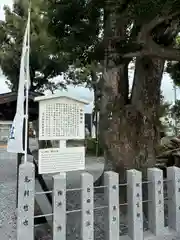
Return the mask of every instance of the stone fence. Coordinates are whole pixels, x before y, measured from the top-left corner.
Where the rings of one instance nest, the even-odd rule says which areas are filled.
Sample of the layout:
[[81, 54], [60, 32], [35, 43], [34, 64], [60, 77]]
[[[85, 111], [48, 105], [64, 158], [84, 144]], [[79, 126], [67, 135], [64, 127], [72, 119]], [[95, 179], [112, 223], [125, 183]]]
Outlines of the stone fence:
[[[105, 204], [108, 216], [107, 219], [104, 219], [106, 240], [165, 240], [163, 239], [170, 240], [180, 237], [180, 169], [176, 167], [169, 167], [167, 170], [167, 179], [165, 180], [167, 185], [167, 193], [168, 197], [167, 201], [168, 209], [168, 226], [165, 227], [164, 208], [164, 183], [162, 170], [155, 168], [149, 168], [147, 181], [148, 185], [148, 231], [143, 231], [143, 210], [142, 187], [142, 175], [140, 171], [134, 170], [127, 170], [127, 196], [128, 218], [128, 234], [120, 237], [120, 211], [119, 196], [121, 193], [119, 190], [118, 174], [114, 172], [104, 172], [104, 195]], [[35, 174], [34, 165], [31, 163], [20, 164], [19, 173], [18, 213], [17, 220], [17, 240], [34, 240], [34, 207], [36, 191], [35, 190]], [[48, 215], [53, 217], [53, 240], [66, 240], [66, 222], [67, 218], [66, 201], [66, 173], [61, 173], [53, 177], [54, 181], [52, 193], [53, 199], [53, 210]], [[88, 173], [82, 173], [81, 178], [81, 207], [79, 211], [81, 212], [81, 240], [95, 240], [94, 233], [94, 195], [93, 176]]]

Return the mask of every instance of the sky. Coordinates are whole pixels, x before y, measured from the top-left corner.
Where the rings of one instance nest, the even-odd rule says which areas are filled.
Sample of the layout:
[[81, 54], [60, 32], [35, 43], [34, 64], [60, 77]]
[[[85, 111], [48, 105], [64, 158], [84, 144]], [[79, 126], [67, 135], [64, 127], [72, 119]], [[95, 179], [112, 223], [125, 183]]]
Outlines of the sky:
[[[166, 101], [168, 101], [172, 103], [174, 101], [174, 97], [173, 84], [171, 79], [167, 73], [164, 73], [162, 81], [162, 85], [161, 88]], [[93, 96], [93, 92], [89, 91], [90, 90], [83, 87], [74, 87], [70, 86], [69, 88], [68, 86], [68, 91], [77, 97], [84, 98], [90, 101], [92, 103], [87, 107], [86, 108], [86, 112], [91, 112], [92, 106]], [[5, 82], [6, 80], [5, 76], [0, 72], [0, 82], [1, 86], [0, 90], [0, 94], [8, 92], [9, 90]], [[12, 5], [12, 0], [0, 0], [0, 20], [4, 19], [3, 7], [4, 5], [5, 4], [11, 7]], [[180, 99], [180, 91], [178, 88], [177, 91], [177, 98]], [[131, 71], [130, 76], [130, 82], [132, 82], [133, 74]]]

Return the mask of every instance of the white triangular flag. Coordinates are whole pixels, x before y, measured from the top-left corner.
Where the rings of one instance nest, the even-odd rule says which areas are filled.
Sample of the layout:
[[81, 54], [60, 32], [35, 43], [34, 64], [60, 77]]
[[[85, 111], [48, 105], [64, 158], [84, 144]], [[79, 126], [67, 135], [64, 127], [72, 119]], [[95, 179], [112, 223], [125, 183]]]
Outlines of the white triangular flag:
[[24, 93], [25, 88], [29, 88], [30, 84], [29, 69], [29, 48], [30, 28], [30, 13], [29, 15], [26, 28], [24, 37], [23, 42], [22, 52], [20, 66], [20, 73], [19, 80], [18, 93], [17, 100], [16, 113], [11, 127], [9, 139], [8, 138], [7, 150], [8, 152], [19, 153], [24, 153], [23, 144], [23, 134], [24, 116], [25, 118], [24, 109], [24, 102], [25, 98]]

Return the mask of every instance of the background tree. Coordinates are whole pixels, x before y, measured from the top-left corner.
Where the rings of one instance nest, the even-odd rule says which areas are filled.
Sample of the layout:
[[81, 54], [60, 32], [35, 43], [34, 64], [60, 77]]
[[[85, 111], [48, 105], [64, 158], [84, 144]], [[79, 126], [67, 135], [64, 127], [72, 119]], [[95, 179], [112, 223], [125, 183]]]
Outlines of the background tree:
[[[56, 39], [49, 35], [48, 36], [47, 28], [46, 13], [43, 7], [43, 0], [38, 0], [36, 1], [32, 1], [31, 22], [31, 34], [30, 63], [31, 91], [43, 91], [48, 88], [52, 91], [57, 88], [64, 86], [61, 82], [56, 84], [50, 80], [59, 75], [67, 69], [69, 64], [68, 61], [68, 55], [64, 53], [59, 51], [60, 46]], [[17, 90], [19, 78], [19, 72], [20, 60], [22, 48], [22, 41], [25, 29], [27, 18], [27, 7], [28, 1], [19, 1], [16, 3], [14, 3], [12, 11], [9, 7], [5, 6], [5, 20], [0, 22], [0, 66], [4, 74], [7, 78], [7, 84], [11, 90]]]
[[176, 100], [176, 103], [172, 106], [171, 111], [173, 116], [175, 113], [176, 117], [176, 118], [180, 119], [180, 100]]
[[[155, 1], [148, 0], [136, 1], [110, 1], [106, 0], [102, 1], [93, 0], [89, 1], [82, 0], [76, 1], [63, 0], [57, 3], [53, 1], [48, 0], [49, 32], [62, 43], [65, 51], [71, 53], [71, 59], [75, 61], [78, 59], [84, 67], [95, 61], [101, 65], [102, 73], [102, 77], [98, 84], [101, 91], [100, 112], [100, 128], [101, 138], [105, 151], [105, 156], [108, 166], [108, 158], [113, 164], [113, 169], [123, 174], [119, 175], [124, 179], [123, 173], [125, 168], [146, 168], [155, 164], [155, 147], [159, 139], [158, 111], [160, 103], [160, 89], [165, 60], [178, 60], [180, 56], [179, 51], [173, 48], [175, 38], [179, 30], [179, 23], [180, 3], [177, 1], [165, 1], [161, 0]], [[129, 64], [135, 57], [135, 71], [132, 90], [130, 95], [128, 73], [128, 68]]]
[[169, 118], [170, 112], [170, 108], [171, 104], [167, 101], [164, 98], [162, 94], [161, 97], [159, 109], [158, 113], [159, 117], [159, 126], [160, 132], [165, 134], [166, 136], [166, 133], [169, 127], [170, 127]]
[[[166, 69], [172, 79], [174, 83], [174, 86], [178, 88], [180, 87], [180, 61], [170, 61], [167, 63], [167, 67]], [[173, 105], [170, 110], [171, 114], [171, 117], [176, 120], [177, 125], [179, 125], [180, 121], [180, 100], [177, 99], [175, 103]], [[178, 49], [180, 48], [180, 36], [177, 36], [176, 39], [175, 44]], [[177, 126], [177, 131], [179, 135], [179, 129]]]
[[[170, 75], [173, 80], [174, 84], [179, 87], [180, 87], [180, 61], [170, 61], [167, 63], [167, 67], [166, 69], [167, 71]], [[175, 40], [175, 44], [176, 48], [178, 48], [179, 50], [180, 46], [180, 36], [177, 36]]]

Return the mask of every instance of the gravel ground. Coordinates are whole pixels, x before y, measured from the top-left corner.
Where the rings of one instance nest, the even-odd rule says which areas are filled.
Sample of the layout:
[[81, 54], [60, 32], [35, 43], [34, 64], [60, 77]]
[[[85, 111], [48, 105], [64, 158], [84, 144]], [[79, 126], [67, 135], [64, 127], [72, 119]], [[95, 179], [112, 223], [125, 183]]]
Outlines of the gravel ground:
[[5, 240], [15, 240], [16, 238], [16, 217], [15, 213], [16, 205], [15, 207], [16, 191], [16, 155], [7, 153], [3, 150], [5, 149], [0, 148], [0, 239]]

